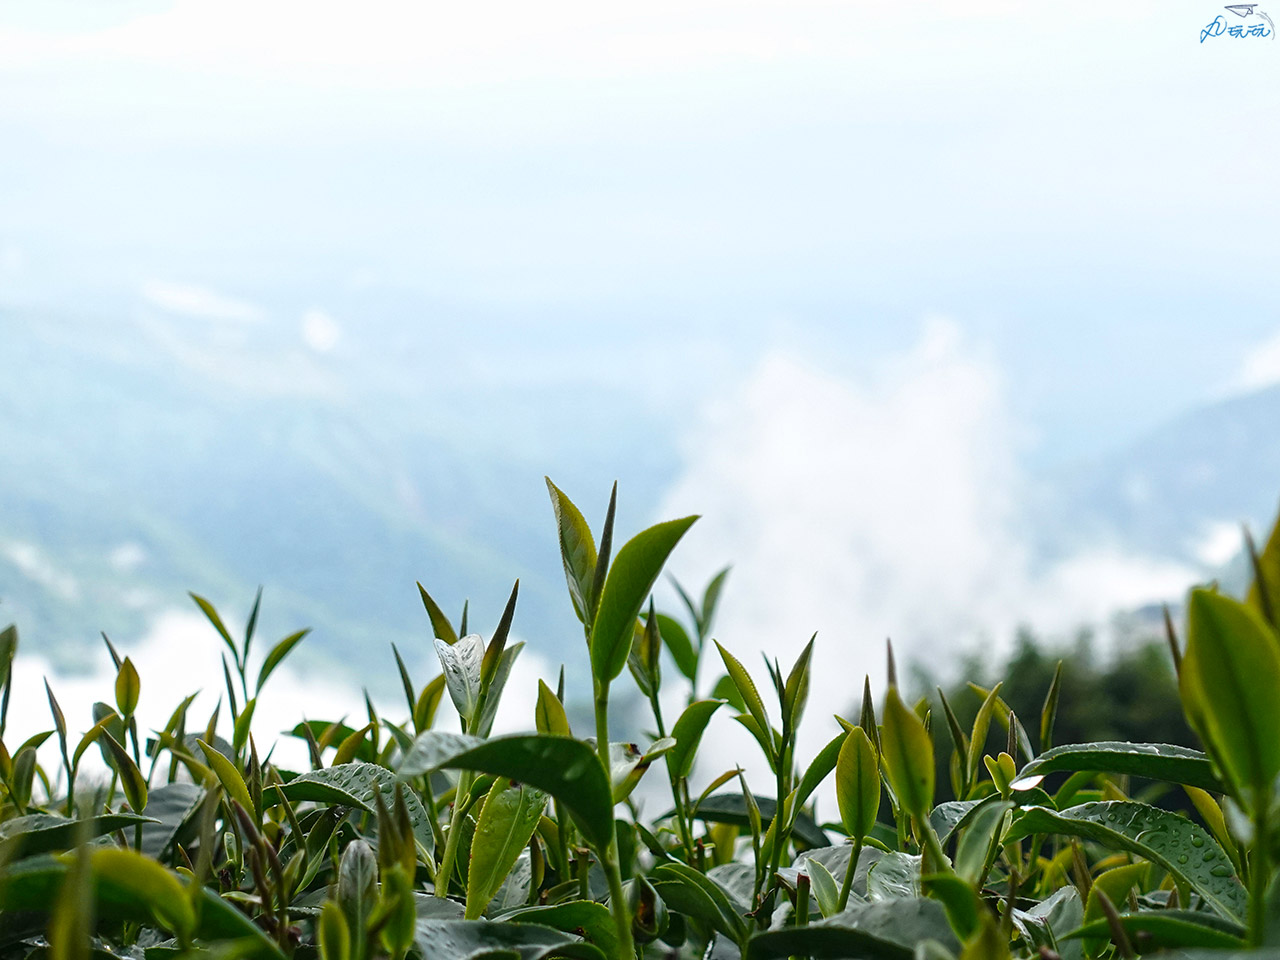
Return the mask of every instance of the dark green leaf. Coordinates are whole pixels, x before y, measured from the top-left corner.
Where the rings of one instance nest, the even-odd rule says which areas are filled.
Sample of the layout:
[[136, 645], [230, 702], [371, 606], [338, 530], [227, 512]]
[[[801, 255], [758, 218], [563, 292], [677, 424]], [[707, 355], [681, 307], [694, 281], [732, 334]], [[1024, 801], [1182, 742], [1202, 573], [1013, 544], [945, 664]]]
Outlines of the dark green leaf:
[[1107, 801], [1082, 804], [1059, 812], [1036, 806], [1025, 808], [1016, 818], [1005, 838], [1006, 842], [1039, 833], [1083, 837], [1097, 841], [1115, 850], [1127, 850], [1157, 864], [1191, 887], [1222, 916], [1239, 922], [1245, 915], [1246, 895], [1229, 858], [1203, 828], [1177, 814], [1134, 801]]
[[0, 824], [0, 863], [12, 863], [22, 858], [39, 854], [70, 849], [79, 842], [93, 839], [140, 823], [149, 824], [154, 823], [152, 817], [129, 813], [120, 813], [75, 820], [49, 814], [33, 814], [12, 818]]
[[[1245, 930], [1238, 925], [1204, 912], [1185, 910], [1158, 910], [1121, 915], [1119, 921], [1132, 941], [1141, 942], [1143, 952], [1184, 947], [1196, 947], [1220, 949], [1243, 948]], [[1093, 938], [1110, 939], [1111, 933], [1107, 918], [1089, 923], [1065, 936], [1065, 938]]]
[[1184, 784], [1217, 793], [1224, 792], [1224, 787], [1214, 774], [1208, 757], [1200, 751], [1180, 746], [1165, 744], [1145, 744], [1122, 742], [1098, 742], [1066, 745], [1049, 750], [1024, 766], [1017, 779], [1059, 771], [1089, 771], [1128, 775]]
[[668, 615], [658, 613], [657, 620], [663, 643], [670, 652], [678, 670], [691, 682], [695, 682], [699, 656], [688, 634], [680, 623]]
[[515, 960], [549, 960], [554, 957], [570, 960], [605, 960], [605, 956], [598, 947], [581, 941], [569, 934], [532, 923], [508, 923], [489, 921], [444, 920], [418, 919], [413, 940], [422, 960], [494, 960], [511, 957]]
[[419, 582], [417, 585], [420, 592], [421, 599], [431, 622], [435, 637], [450, 645], [455, 644], [459, 638], [448, 618]]
[[414, 749], [400, 767], [400, 777], [416, 776], [438, 768], [467, 769], [502, 776], [537, 787], [561, 802], [571, 814], [587, 839], [599, 848], [607, 845], [614, 829], [613, 806], [610, 784], [594, 750], [583, 742], [564, 737], [540, 735], [513, 735], [483, 740], [428, 731], [417, 738]]

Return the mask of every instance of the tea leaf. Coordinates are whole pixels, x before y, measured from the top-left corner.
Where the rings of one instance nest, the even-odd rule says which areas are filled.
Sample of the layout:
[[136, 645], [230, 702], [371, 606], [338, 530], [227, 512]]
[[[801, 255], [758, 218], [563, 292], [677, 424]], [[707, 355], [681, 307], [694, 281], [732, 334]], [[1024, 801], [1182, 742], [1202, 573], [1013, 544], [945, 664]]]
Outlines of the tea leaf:
[[840, 816], [847, 835], [860, 841], [869, 835], [878, 813], [881, 789], [878, 757], [865, 732], [858, 726], [846, 736], [838, 754], [835, 785]]
[[137, 766], [124, 748], [104, 727], [99, 734], [99, 742], [104, 743], [111, 755], [120, 777], [120, 784], [130, 805], [135, 812], [143, 812], [147, 802], [147, 786], [146, 781]]
[[712, 716], [725, 701], [713, 699], [692, 702], [681, 714], [672, 729], [672, 735], [677, 743], [667, 756], [667, 765], [674, 777], [687, 777], [691, 772], [701, 738]]
[[414, 940], [415, 948], [423, 958], [457, 960], [549, 960], [554, 957], [569, 960], [605, 960], [605, 956], [598, 947], [581, 941], [573, 935], [532, 923], [512, 923], [478, 920], [444, 920], [419, 918], [416, 925]]
[[436, 638], [441, 640], [448, 645], [456, 644], [459, 638], [448, 618], [419, 582], [417, 584], [423, 604], [427, 612]]
[[117, 706], [122, 714], [127, 717], [134, 714], [139, 700], [140, 692], [140, 678], [130, 658], [126, 657], [119, 668], [115, 684], [115, 694]]
[[441, 639], [435, 639], [435, 648], [441, 662], [448, 691], [459, 715], [465, 721], [471, 721], [481, 691], [481, 671], [485, 647], [483, 639], [479, 634], [470, 634], [451, 644]]
[[661, 570], [672, 550], [697, 517], [688, 517], [658, 524], [643, 531], [624, 544], [610, 568], [601, 593], [590, 636], [590, 651], [593, 674], [599, 683], [607, 683], [617, 677], [625, 667], [633, 639], [635, 622]]
[[670, 652], [678, 670], [691, 682], [695, 682], [699, 658], [699, 653], [683, 626], [671, 617], [658, 612], [657, 620], [663, 644]]
[[311, 632], [308, 628], [296, 632], [284, 638], [273, 647], [264, 661], [258, 675], [256, 686], [255, 695], [260, 693], [268, 678], [280, 664], [305, 637]]
[[600, 847], [606, 846], [614, 831], [613, 804], [610, 784], [594, 750], [583, 742], [563, 737], [540, 735], [511, 735], [483, 740], [429, 731], [416, 738], [414, 749], [401, 765], [400, 777], [416, 776], [438, 768], [467, 769], [509, 778], [538, 788], [561, 802], [570, 813], [589, 842]]
[[467, 882], [466, 919], [473, 920], [481, 916], [531, 838], [546, 805], [546, 795], [535, 788], [517, 783], [504, 777], [498, 777], [486, 798], [476, 825], [472, 842]]
[[1228, 597], [1203, 589], [1192, 590], [1188, 610], [1189, 628], [1180, 686], [1189, 719], [1211, 752], [1220, 761], [1235, 790], [1268, 790], [1280, 769], [1280, 703], [1274, 693], [1280, 686], [1280, 644], [1271, 628], [1252, 609]]
[[932, 807], [935, 771], [932, 741], [919, 717], [903, 703], [895, 687], [890, 687], [885, 700], [881, 733], [882, 756], [888, 779], [899, 802], [904, 810], [918, 818], [926, 817]]
[[1170, 744], [1142, 744], [1107, 741], [1084, 744], [1071, 744], [1051, 749], [1025, 765], [1018, 775], [1018, 779], [1060, 771], [1091, 771], [1135, 776], [1187, 785], [1218, 793], [1224, 792], [1224, 787], [1214, 774], [1208, 757], [1200, 751]]
[[568, 737], [572, 737], [572, 731], [563, 706], [555, 694], [543, 681], [539, 680], [537, 704], [535, 710], [535, 724], [538, 732]]
[[238, 650], [219, 614], [210, 602], [197, 594], [189, 592], [189, 595], [198, 606], [219, 634], [230, 651], [238, 668], [241, 664], [240, 655]]
[[590, 600], [597, 561], [597, 552], [593, 536], [582, 514], [572, 502], [548, 477], [544, 477], [550, 494], [558, 530], [560, 549], [564, 570], [574, 610], [579, 620], [585, 624], [590, 621]]
[[1113, 849], [1134, 853], [1162, 867], [1184, 883], [1188, 884], [1209, 904], [1225, 918], [1240, 921], [1245, 915], [1245, 892], [1227, 855], [1204, 829], [1179, 815], [1134, 801], [1107, 801], [1082, 804], [1059, 812], [1037, 806], [1028, 807], [1016, 818], [1005, 838], [1009, 842], [1036, 833], [1055, 834], [1092, 839]]

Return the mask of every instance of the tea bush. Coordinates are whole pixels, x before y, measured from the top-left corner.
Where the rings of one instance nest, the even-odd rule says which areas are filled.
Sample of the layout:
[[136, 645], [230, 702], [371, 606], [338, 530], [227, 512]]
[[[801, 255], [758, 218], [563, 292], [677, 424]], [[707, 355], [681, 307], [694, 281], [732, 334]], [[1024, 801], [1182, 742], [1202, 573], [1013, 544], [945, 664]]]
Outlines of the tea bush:
[[[71, 730], [50, 690], [52, 728], [17, 745], [3, 741], [18, 634], [11, 626], [0, 637], [0, 958], [175, 960], [180, 957], [345, 960], [495, 958], [862, 958], [880, 960], [1125, 957], [1163, 951], [1182, 956], [1279, 955], [1280, 885], [1273, 883], [1280, 845], [1276, 782], [1280, 761], [1280, 533], [1254, 558], [1255, 582], [1244, 602], [1205, 587], [1190, 593], [1185, 646], [1168, 627], [1182, 710], [1206, 750], [1156, 743], [1100, 742], [1052, 746], [1062, 687], [1058, 670], [1038, 716], [1018, 715], [1000, 683], [978, 689], [972, 721], [962, 723], [950, 700], [904, 702], [889, 651], [889, 687], [878, 704], [866, 683], [862, 707], [814, 757], [797, 754], [814, 640], [787, 670], [775, 661], [754, 672], [711, 636], [723, 573], [678, 616], [656, 612], [649, 595], [669, 556], [696, 517], [660, 523], [613, 550], [614, 491], [598, 542], [578, 508], [548, 480], [570, 601], [584, 629], [595, 730], [572, 729], [562, 688], [539, 683], [531, 733], [492, 737], [492, 723], [522, 645], [509, 642], [519, 584], [488, 640], [449, 618], [420, 586], [442, 672], [419, 687], [396, 650], [404, 710], [387, 717], [368, 704], [368, 723], [303, 721], [291, 732], [307, 744], [310, 770], [285, 770], [259, 751], [252, 720], [270, 674], [306, 639], [305, 630], [284, 638], [258, 659], [254, 647], [259, 602], [236, 637], [208, 601], [194, 597], [227, 648], [221, 706], [204, 722], [188, 715], [194, 696], [181, 701], [162, 730], [140, 733], [135, 713], [145, 685], [132, 664], [107, 643], [118, 669], [112, 703], [96, 703], [90, 730]], [[689, 781], [705, 729], [721, 713], [749, 730], [771, 772], [768, 784], [752, 784], [731, 764], [695, 796]], [[610, 741], [610, 695], [618, 683], [635, 684], [651, 708], [653, 737], [643, 745]], [[1196, 819], [1130, 797], [1130, 777], [1165, 782], [1184, 792]], [[632, 793], [643, 777], [657, 778], [670, 799], [660, 817], [640, 817]], [[839, 820], [817, 823], [812, 797], [832, 779]], [[664, 718], [659, 694], [677, 684], [687, 701], [677, 718]], [[437, 709], [446, 694], [458, 712], [460, 730], [436, 729]], [[110, 780], [80, 776], [87, 751], [100, 751]], [[706, 698], [692, 685], [700, 666], [725, 674]], [[36, 750], [54, 737], [59, 763], [44, 765]], [[943, 775], [955, 799], [936, 802]], [[664, 648], [679, 673], [662, 675]]]

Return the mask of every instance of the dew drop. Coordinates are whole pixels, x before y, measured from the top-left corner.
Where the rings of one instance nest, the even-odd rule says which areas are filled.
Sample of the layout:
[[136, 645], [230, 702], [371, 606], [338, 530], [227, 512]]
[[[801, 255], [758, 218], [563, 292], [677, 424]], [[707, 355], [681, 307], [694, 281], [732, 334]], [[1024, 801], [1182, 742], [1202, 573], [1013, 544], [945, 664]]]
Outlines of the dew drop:
[[1210, 869], [1210, 874], [1215, 877], [1227, 877], [1231, 875], [1232, 871], [1230, 867], [1224, 864], [1220, 864]]
[[1203, 838], [1197, 835], [1193, 835], [1191, 838], [1191, 843], [1193, 846], [1198, 848], [1202, 846], [1204, 842]]
[[1190, 858], [1186, 854], [1182, 854], [1177, 857], [1177, 862], [1180, 864], [1186, 864]]

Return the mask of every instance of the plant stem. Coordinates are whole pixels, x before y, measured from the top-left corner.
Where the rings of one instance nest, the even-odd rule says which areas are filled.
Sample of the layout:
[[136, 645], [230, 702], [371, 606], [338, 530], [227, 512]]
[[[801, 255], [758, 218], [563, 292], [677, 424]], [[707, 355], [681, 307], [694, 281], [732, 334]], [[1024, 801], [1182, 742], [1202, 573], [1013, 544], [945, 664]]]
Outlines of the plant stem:
[[[623, 892], [618, 857], [617, 828], [615, 824], [605, 849], [599, 851], [609, 890], [609, 907], [615, 923], [622, 959], [629, 960], [634, 957], [636, 952], [631, 928], [631, 917]], [[596, 681], [595, 710], [597, 749], [603, 769], [612, 790], [608, 722], [608, 704], [609, 682]]]
[[471, 771], [463, 771], [460, 776], [458, 786], [454, 796], [454, 808], [443, 854], [436, 875], [434, 889], [435, 896], [439, 898], [447, 897], [462, 832], [462, 827], [466, 814], [466, 799], [469, 792], [473, 775]]
[[1264, 788], [1256, 791], [1253, 815], [1254, 829], [1253, 855], [1250, 864], [1249, 946], [1260, 947], [1265, 939], [1267, 906], [1266, 902], [1270, 876], [1268, 815], [1271, 802], [1271, 790]]
[[838, 903], [838, 912], [842, 912], [846, 909], [864, 840], [860, 837], [855, 837], [851, 854], [840, 892]]

